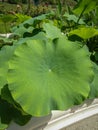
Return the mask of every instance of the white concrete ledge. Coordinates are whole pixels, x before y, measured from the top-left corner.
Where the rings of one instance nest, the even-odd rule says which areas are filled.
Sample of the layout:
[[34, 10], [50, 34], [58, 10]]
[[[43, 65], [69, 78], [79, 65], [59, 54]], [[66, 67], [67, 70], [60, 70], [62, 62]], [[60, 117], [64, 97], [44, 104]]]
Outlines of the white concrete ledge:
[[94, 103], [96, 104], [93, 104], [89, 106], [84, 105], [84, 106], [77, 110], [72, 112], [73, 113], [70, 112], [69, 114], [65, 114], [61, 116], [60, 115], [57, 119], [51, 120], [45, 128], [44, 130], [59, 130], [63, 128], [67, 127], [75, 123], [87, 118], [92, 116], [98, 114], [98, 104]]
[[74, 107], [66, 111], [52, 111], [52, 115], [51, 113], [49, 116], [38, 118], [32, 118], [29, 122], [29, 123], [24, 126], [20, 126], [12, 122], [7, 130], [59, 130], [67, 127], [73, 124], [85, 119], [94, 115], [98, 114], [98, 99], [94, 99], [96, 100], [91, 101], [93, 100], [88, 100], [81, 105], [77, 106]]
[[12, 35], [12, 33], [8, 33], [6, 34], [0, 34], [0, 36], [4, 37], [8, 37], [7, 38], [11, 35]]

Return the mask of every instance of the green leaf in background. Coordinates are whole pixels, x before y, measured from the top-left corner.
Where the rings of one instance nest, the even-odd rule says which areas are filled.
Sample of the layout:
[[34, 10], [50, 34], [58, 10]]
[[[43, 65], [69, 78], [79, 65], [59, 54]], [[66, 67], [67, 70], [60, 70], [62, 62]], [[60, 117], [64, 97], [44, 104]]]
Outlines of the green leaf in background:
[[51, 23], [43, 23], [43, 30], [45, 31], [46, 35], [47, 38], [52, 39], [58, 38], [62, 36], [61, 30], [59, 28], [55, 26]]
[[86, 40], [95, 36], [98, 35], [98, 30], [94, 28], [90, 27], [80, 27], [80, 28], [70, 31], [69, 36], [76, 35], [85, 40]]
[[6, 85], [2, 88], [1, 93], [0, 108], [1, 112], [0, 110], [1, 113], [0, 114], [2, 122], [5, 123], [9, 124], [11, 120], [12, 121], [13, 120], [15, 122], [20, 125], [24, 125], [25, 124], [30, 120], [31, 116], [31, 115], [28, 114], [23, 111], [19, 104], [16, 103], [12, 97], [12, 96], [8, 88], [8, 85]]
[[78, 15], [82, 14], [81, 13], [85, 14], [88, 13], [94, 9], [95, 9], [95, 8], [98, 4], [98, 0], [80, 0], [73, 10], [74, 13]]
[[[4, 100], [1, 99], [1, 96], [0, 98], [0, 114], [1, 122], [5, 124], [9, 124], [12, 119], [11, 112], [11, 107], [9, 103]], [[9, 113], [10, 113], [10, 114], [9, 115]]]
[[35, 35], [32, 37], [28, 37], [22, 38], [18, 40], [18, 44], [22, 44], [26, 41], [31, 39], [32, 40], [40, 40], [47, 41], [47, 38], [45, 33], [43, 32], [39, 32], [39, 33]]
[[87, 49], [81, 48], [79, 44], [68, 41], [64, 36], [60, 38], [54, 42], [53, 43], [51, 39], [46, 42], [41, 40], [31, 40], [25, 41], [25, 43], [20, 45], [16, 50], [13, 57], [12, 58], [9, 63], [9, 70], [7, 79], [8, 81], [9, 86], [8, 86], [11, 93], [15, 101], [20, 104], [24, 111], [28, 113], [33, 116], [43, 116], [48, 115], [51, 111], [52, 110], [63, 110], [67, 109], [73, 105], [81, 103], [87, 97], [90, 90], [89, 84], [92, 80], [93, 76], [92, 66]]
[[1, 36], [0, 39], [0, 48], [1, 48], [5, 45], [12, 45], [15, 40], [13, 39], [8, 38]]
[[32, 34], [32, 32], [34, 29], [34, 27], [30, 26], [28, 27], [30, 28], [25, 28], [23, 24], [20, 24], [18, 27], [16, 26], [12, 28], [12, 31], [14, 35], [18, 35], [19, 37], [23, 37], [24, 33], [27, 32]]
[[[36, 30], [36, 26], [42, 22], [42, 19], [43, 21], [46, 17], [46, 15], [42, 15], [34, 18], [31, 18], [25, 21], [19, 25], [12, 28], [11, 30], [14, 35], [18, 35], [19, 37], [23, 37], [25, 33], [29, 33], [29, 37], [31, 33], [31, 37], [32, 36], [34, 35], [32, 34], [34, 30], [35, 28]], [[37, 26], [37, 28], [38, 28], [38, 27]], [[27, 36], [28, 38], [28, 35]]]
[[[3, 93], [3, 94], [2, 93], [3, 98], [8, 97], [8, 99], [7, 100], [3, 99], [0, 97], [0, 118], [2, 123], [8, 125], [12, 120], [20, 125], [24, 125], [25, 124], [30, 120], [31, 116], [27, 114], [23, 111], [22, 110], [20, 106], [15, 104], [14, 102], [14, 104], [10, 104], [9, 101], [7, 101], [11, 96], [9, 93], [8, 95], [9, 91], [7, 90], [4, 89], [6, 88], [2, 89]], [[7, 95], [8, 96], [4, 96], [6, 93]], [[5, 91], [5, 94], [4, 93]]]
[[26, 24], [32, 25], [37, 23], [41, 21], [46, 19], [47, 16], [48, 18], [48, 14], [42, 14], [44, 15], [40, 15], [36, 17], [26, 20], [23, 24], [25, 25]]
[[89, 98], [93, 98], [98, 97], [98, 65], [97, 65], [94, 63], [93, 62], [94, 68], [94, 79], [92, 83], [91, 82], [91, 87], [90, 91]]
[[5, 23], [12, 22], [15, 18], [15, 16], [13, 15], [8, 14], [6, 15], [2, 14], [4, 15], [0, 15], [0, 22]]
[[29, 16], [17, 13], [17, 14], [14, 15], [17, 17], [17, 24], [21, 23], [29, 19], [31, 19], [31, 17]]
[[[68, 21], [74, 21], [76, 24], [78, 20], [78, 17], [72, 14], [65, 13], [63, 16], [67, 18]], [[82, 18], [81, 20], [80, 18], [79, 23], [80, 24], [85, 24], [85, 23]]]
[[10, 32], [10, 28], [8, 27], [11, 27], [11, 23], [15, 20], [15, 16], [14, 15], [6, 14], [8, 15], [5, 14], [1, 14], [0, 17], [0, 23], [2, 23], [0, 26], [2, 26], [3, 23], [3, 27], [4, 28], [0, 28], [3, 29], [3, 32], [0, 33], [3, 33], [5, 32], [6, 33]]
[[4, 46], [0, 51], [0, 95], [1, 93], [1, 89], [6, 83], [7, 85], [7, 83], [6, 77], [7, 79], [6, 75], [7, 77], [8, 66], [8, 62], [10, 58], [11, 58], [16, 47], [17, 46]]

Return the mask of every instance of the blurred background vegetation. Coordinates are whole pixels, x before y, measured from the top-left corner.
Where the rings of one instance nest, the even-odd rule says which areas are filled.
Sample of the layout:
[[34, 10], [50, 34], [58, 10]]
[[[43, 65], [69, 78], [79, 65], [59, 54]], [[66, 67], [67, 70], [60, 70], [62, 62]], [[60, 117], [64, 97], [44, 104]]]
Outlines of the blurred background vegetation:
[[[17, 13], [30, 16], [33, 17], [43, 14], [50, 13], [48, 12], [55, 11], [56, 13], [57, 9], [56, 11], [58, 5], [57, 0], [0, 0], [0, 19], [3, 19], [1, 17], [3, 16], [1, 15], [6, 15], [6, 16], [10, 14], [13, 15], [17, 14]], [[11, 28], [14, 24], [14, 22], [10, 21], [12, 22], [8, 21], [10, 22], [6, 22], [6, 24], [0, 20], [0, 33], [5, 33], [10, 31], [10, 26]], [[75, 0], [61, 0], [62, 7], [65, 13], [66, 8], [66, 5], [73, 7], [75, 4]]]
[[[27, 14], [32, 16], [39, 15], [40, 12], [41, 13], [48, 13], [46, 12], [51, 10], [50, 7], [55, 8], [57, 6], [58, 2], [57, 0], [0, 0], [0, 13], [4, 13], [8, 14], [6, 13], [11, 13], [12, 11], [16, 13], [18, 12], [19, 14], [19, 11], [24, 14], [28, 13]], [[61, 0], [62, 6], [65, 7], [67, 7], [64, 5], [68, 4], [66, 5], [72, 6], [74, 5], [76, 0]], [[37, 12], [38, 14], [36, 14]]]

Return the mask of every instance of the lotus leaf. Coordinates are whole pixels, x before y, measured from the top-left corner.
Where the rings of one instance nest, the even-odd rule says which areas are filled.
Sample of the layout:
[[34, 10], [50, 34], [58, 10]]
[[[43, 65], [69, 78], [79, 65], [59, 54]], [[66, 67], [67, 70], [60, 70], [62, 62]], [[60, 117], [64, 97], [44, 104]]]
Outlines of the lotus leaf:
[[88, 13], [94, 9], [94, 7], [95, 9], [98, 4], [98, 1], [96, 0], [79, 0], [78, 4], [76, 5], [73, 11], [75, 14], [79, 14], [80, 15], [83, 11], [84, 14]]
[[[68, 21], [74, 21], [76, 24], [79, 18], [76, 16], [72, 14], [65, 13], [63, 16], [67, 18]], [[79, 23], [80, 24], [85, 24], [85, 23], [82, 18], [81, 20], [80, 18]]]
[[98, 97], [98, 65], [94, 63], [93, 62], [94, 68], [94, 79], [92, 83], [91, 82], [91, 87], [89, 97], [92, 98]]
[[20, 104], [24, 111], [32, 115], [33, 116], [43, 116], [48, 115], [51, 111], [52, 110], [63, 110], [67, 109], [75, 104], [78, 104], [82, 102], [87, 97], [90, 90], [89, 84], [92, 80], [93, 76], [92, 65], [91, 61], [89, 59], [89, 54], [87, 50], [79, 45], [78, 43], [74, 43], [69, 41], [63, 36], [54, 41], [51, 40], [47, 40], [47, 42], [42, 40], [27, 40], [16, 49], [14, 55], [10, 61], [9, 62], [9, 68], [7, 80], [9, 85], [9, 89], [15, 101]]
[[98, 35], [98, 30], [94, 28], [90, 27], [83, 27], [70, 31], [69, 36], [74, 35], [76, 35], [85, 40], [86, 40], [95, 36]]
[[17, 27], [13, 27], [12, 30], [14, 35], [18, 35], [19, 37], [23, 37], [23, 35], [25, 32], [32, 33], [32, 32], [34, 28], [35, 27], [31, 27], [31, 25], [29, 28], [25, 28], [23, 24], [19, 24], [21, 25]]
[[62, 36], [61, 30], [60, 29], [53, 25], [53, 23], [44, 23], [43, 25], [43, 29], [45, 32], [47, 37], [51, 39], [54, 39]]
[[23, 37], [23, 34], [27, 32], [32, 33], [34, 29], [37, 24], [42, 22], [42, 20], [44, 20], [48, 14], [47, 15], [43, 14], [45, 15], [41, 15], [37, 17], [33, 18], [31, 18], [25, 21], [19, 25], [12, 28], [11, 30], [14, 34], [19, 36], [22, 37]]
[[0, 22], [5, 23], [7, 23], [12, 21], [16, 18], [15, 17], [14, 15], [9, 15], [11, 14], [6, 15], [2, 14], [4, 15], [0, 15]]
[[7, 82], [6, 78], [8, 69], [8, 62], [12, 55], [15, 49], [15, 46], [11, 47], [13, 46], [7, 46], [3, 47], [0, 51], [0, 92], [1, 94], [1, 89]]

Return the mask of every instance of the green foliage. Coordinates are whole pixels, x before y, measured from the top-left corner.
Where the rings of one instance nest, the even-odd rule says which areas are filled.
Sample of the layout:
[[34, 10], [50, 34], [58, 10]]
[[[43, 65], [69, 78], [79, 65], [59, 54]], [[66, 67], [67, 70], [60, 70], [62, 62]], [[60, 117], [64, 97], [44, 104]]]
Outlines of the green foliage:
[[[69, 22], [74, 21], [72, 22], [77, 23], [78, 19], [78, 17], [76, 15], [72, 14], [70, 14], [66, 12], [63, 16], [66, 17]], [[82, 24], [82, 25], [86, 23], [82, 20], [84, 19], [80, 19], [78, 24]]]
[[9, 14], [5, 15], [5, 14], [0, 15], [0, 23], [4, 26], [5, 30], [6, 33], [10, 31], [7, 26], [8, 26], [9, 23], [11, 27], [11, 23], [15, 24], [13, 25], [18, 25], [26, 20], [30, 19], [32, 17], [29, 16], [17, 13], [18, 14], [13, 15]]
[[97, 65], [94, 63], [93, 62], [94, 68], [94, 79], [92, 83], [91, 82], [91, 87], [89, 95], [89, 98], [93, 98], [98, 97], [98, 65]]
[[3, 130], [7, 128], [9, 126], [6, 124], [1, 123], [1, 118], [0, 121], [0, 130]]
[[[39, 40], [28, 40], [16, 49], [14, 56], [10, 62], [9, 63], [9, 67], [8, 80], [9, 88], [15, 100], [16, 101], [20, 104], [25, 111], [33, 116], [43, 116], [48, 114], [53, 110], [59, 109], [63, 110], [68, 108], [73, 105], [81, 103], [88, 95], [89, 89], [89, 84], [92, 80], [92, 73], [93, 73], [91, 68], [92, 66], [90, 62], [88, 52], [83, 48], [70, 42], [64, 38], [64, 36], [60, 37], [57, 41], [53, 42], [51, 40], [46, 42]], [[83, 62], [81, 66], [80, 58]], [[68, 99], [72, 99], [70, 101], [70, 103]], [[22, 69], [19, 67], [22, 66]], [[83, 72], [87, 71], [87, 73]], [[71, 51], [72, 53], [69, 52]]]
[[62, 5], [60, 0], [58, 0], [58, 10], [60, 16], [62, 13]]
[[16, 19], [16, 23], [18, 26], [21, 22], [22, 23], [27, 20], [31, 18], [30, 16], [25, 15], [17, 13], [16, 15], [15, 13]]
[[41, 15], [36, 17], [32, 19], [32, 18], [29, 19], [23, 23], [22, 23], [19, 25], [12, 28], [12, 32], [16, 35], [20, 37], [29, 37], [33, 36], [38, 33], [39, 33], [39, 30], [40, 32], [42, 28], [42, 24], [44, 21], [48, 21], [50, 20], [46, 18], [48, 18], [50, 14], [45, 14], [47, 15]]
[[98, 4], [98, 1], [96, 0], [79, 0], [78, 4], [76, 5], [73, 11], [74, 13], [80, 15], [78, 14], [84, 13], [82, 14], [88, 13], [94, 9]]
[[[17, 13], [17, 18], [19, 18], [21, 24], [15, 26], [12, 30], [13, 35], [8, 38], [1, 37], [0, 40], [0, 103], [0, 129], [5, 129], [12, 120], [18, 124], [23, 125], [28, 122], [31, 117], [34, 116], [39, 117], [47, 115], [51, 113], [51, 110], [64, 110], [69, 108], [75, 105], [81, 104], [85, 100], [89, 98], [93, 98], [98, 97], [98, 79], [97, 81], [98, 73], [98, 32], [96, 20], [90, 21], [87, 22], [86, 16], [91, 16], [92, 13], [95, 13], [95, 9], [97, 5], [96, 1], [88, 1], [80, 0], [74, 9], [70, 9], [67, 13], [62, 14], [61, 4], [59, 0], [59, 15], [54, 13], [50, 13], [42, 15], [32, 18], [18, 14]], [[91, 2], [93, 6], [91, 8]], [[92, 26], [91, 21], [94, 24]]]
[[0, 15], [0, 22], [7, 23], [13, 21], [13, 20], [15, 17], [14, 16], [9, 14], [10, 15]]
[[78, 27], [80, 28], [70, 31], [69, 36], [76, 35], [80, 37], [85, 40], [89, 39], [95, 36], [98, 36], [98, 30], [94, 28], [90, 27]]
[[15, 16], [8, 14], [10, 15], [6, 15], [2, 14], [1, 16], [0, 14], [0, 23], [4, 24], [5, 31], [7, 34], [8, 31], [7, 24], [12, 22], [15, 18]]

